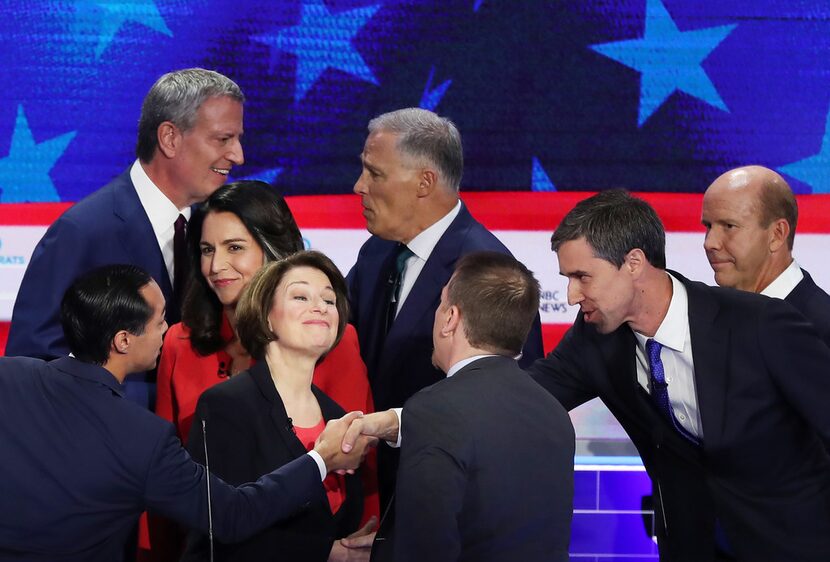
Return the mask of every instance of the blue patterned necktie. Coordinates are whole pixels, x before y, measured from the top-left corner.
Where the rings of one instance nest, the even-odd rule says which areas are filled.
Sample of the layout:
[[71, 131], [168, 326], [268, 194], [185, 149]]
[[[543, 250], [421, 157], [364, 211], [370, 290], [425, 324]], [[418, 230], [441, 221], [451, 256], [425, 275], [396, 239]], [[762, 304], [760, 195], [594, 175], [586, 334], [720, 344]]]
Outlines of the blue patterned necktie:
[[696, 444], [700, 444], [698, 438], [685, 429], [677, 420], [674, 415], [669, 398], [668, 387], [665, 378], [664, 366], [661, 359], [660, 355], [663, 345], [653, 339], [648, 339], [646, 343], [646, 349], [650, 368], [651, 390], [651, 396], [664, 418], [668, 420], [678, 433], [688, 440]]

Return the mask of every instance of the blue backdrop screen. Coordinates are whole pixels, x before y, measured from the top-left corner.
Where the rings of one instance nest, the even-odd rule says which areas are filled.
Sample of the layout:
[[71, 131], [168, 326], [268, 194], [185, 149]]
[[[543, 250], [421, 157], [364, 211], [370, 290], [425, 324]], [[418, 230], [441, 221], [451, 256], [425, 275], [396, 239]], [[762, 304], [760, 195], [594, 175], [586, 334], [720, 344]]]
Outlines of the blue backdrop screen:
[[830, 192], [828, 109], [830, 105], [830, 2], [791, 0], [425, 0], [421, 1], [311, 0], [170, 0], [78, 1], [1, 0], [0, 63], [5, 78], [0, 94], [0, 202], [77, 201], [125, 169], [133, 159], [137, 120], [143, 96], [158, 76], [170, 70], [194, 66], [216, 69], [237, 81], [246, 94], [245, 165], [235, 171], [237, 177], [257, 177], [276, 183], [286, 194], [347, 193], [359, 173], [358, 159], [369, 118], [385, 111], [418, 104], [454, 119], [463, 134], [466, 160], [464, 190], [594, 190], [620, 186], [639, 191], [700, 192], [720, 173], [739, 164], [760, 163], [785, 173], [798, 193]]

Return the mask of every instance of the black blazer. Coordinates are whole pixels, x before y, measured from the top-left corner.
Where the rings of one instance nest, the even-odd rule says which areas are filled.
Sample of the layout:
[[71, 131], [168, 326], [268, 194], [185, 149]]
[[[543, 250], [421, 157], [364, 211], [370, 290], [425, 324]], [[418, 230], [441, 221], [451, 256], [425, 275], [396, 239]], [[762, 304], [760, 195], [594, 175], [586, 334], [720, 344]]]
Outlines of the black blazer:
[[824, 446], [830, 444], [830, 351], [802, 315], [783, 301], [741, 291], [709, 287], [672, 273], [687, 288], [696, 390], [704, 437], [700, 448], [685, 440], [665, 421], [637, 381], [634, 334], [626, 324], [611, 334], [601, 335], [581, 315], [554, 351], [531, 367], [532, 376], [570, 409], [598, 395], [626, 430], [636, 446], [658, 494], [655, 500], [658, 541], [662, 560], [711, 560], [714, 556], [714, 525], [717, 518], [739, 560], [828, 560], [830, 556], [830, 458]]
[[402, 418], [402, 447], [395, 502], [394, 560], [404, 562], [474, 561], [478, 562], [567, 561], [573, 500], [574, 431], [566, 410], [541, 388], [510, 358], [496, 356], [476, 360], [452, 376], [417, 393], [404, 406]]
[[807, 271], [802, 269], [804, 277], [784, 300], [791, 304], [809, 320], [825, 343], [830, 347], [830, 296], [815, 283]]
[[[195, 460], [204, 464], [204, 441], [201, 420], [205, 420], [211, 472], [234, 484], [248, 482], [305, 454], [306, 450], [293, 432], [282, 401], [274, 385], [266, 361], [260, 361], [246, 371], [205, 391], [199, 399], [187, 448]], [[250, 562], [272, 560], [306, 562], [326, 562], [334, 540], [357, 530], [362, 513], [363, 501], [360, 475], [346, 476], [347, 499], [336, 514], [332, 515], [326, 499], [310, 504], [294, 516], [263, 531], [244, 542], [235, 544], [215, 544], [216, 561], [245, 561]], [[208, 560], [208, 543], [206, 535], [191, 533], [183, 561]], [[326, 421], [344, 415], [343, 409], [316, 387], [311, 386]]]

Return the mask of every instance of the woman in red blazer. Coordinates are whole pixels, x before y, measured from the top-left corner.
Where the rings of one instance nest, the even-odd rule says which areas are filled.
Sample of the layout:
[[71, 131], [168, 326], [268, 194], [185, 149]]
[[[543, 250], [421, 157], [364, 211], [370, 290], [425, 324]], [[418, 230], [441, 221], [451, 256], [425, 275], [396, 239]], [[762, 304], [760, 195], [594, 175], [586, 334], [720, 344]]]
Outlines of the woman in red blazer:
[[[174, 424], [182, 441], [186, 444], [197, 401], [203, 391], [251, 367], [253, 361], [236, 336], [235, 310], [238, 298], [252, 277], [265, 263], [276, 261], [303, 249], [302, 237], [287, 203], [271, 185], [255, 181], [240, 181], [223, 186], [213, 193], [193, 216], [188, 224], [188, 247], [191, 264], [191, 276], [183, 306], [181, 323], [173, 325], [166, 334], [158, 368], [156, 413]], [[360, 356], [356, 331], [348, 324], [341, 340], [314, 370], [313, 383], [346, 411], [374, 411], [365, 365]], [[142, 548], [149, 546], [151, 554], [143, 553], [142, 560], [178, 560], [182, 537], [151, 517], [149, 542], [142, 532]], [[377, 479], [373, 453], [363, 467], [364, 521], [378, 514]]]

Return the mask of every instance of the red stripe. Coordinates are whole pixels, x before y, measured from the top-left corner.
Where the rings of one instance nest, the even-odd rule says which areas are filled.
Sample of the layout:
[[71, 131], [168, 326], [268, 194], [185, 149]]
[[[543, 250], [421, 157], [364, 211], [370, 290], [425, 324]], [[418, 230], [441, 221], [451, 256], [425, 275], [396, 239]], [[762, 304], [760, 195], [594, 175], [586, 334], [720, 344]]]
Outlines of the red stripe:
[[546, 354], [553, 350], [562, 338], [566, 332], [571, 326], [571, 324], [542, 324], [543, 348]]
[[[496, 230], [531, 230], [552, 232], [567, 212], [579, 201], [592, 194], [588, 192], [534, 193], [529, 192], [468, 192], [461, 195], [475, 217], [489, 228]], [[355, 195], [328, 195], [324, 196], [293, 196], [286, 198], [298, 222], [303, 228], [365, 229], [359, 197]], [[668, 231], [683, 232], [702, 232], [700, 224], [701, 194], [642, 193], [638, 195], [653, 205], [662, 219]], [[49, 225], [71, 204], [65, 203], [34, 203], [30, 204], [0, 204], [0, 225]], [[830, 233], [830, 195], [798, 196], [799, 216], [798, 233]]]
[[36, 203], [12, 204], [8, 203], [6, 204], [0, 204], [0, 225], [12, 225], [16, 226], [27, 225], [48, 225], [55, 221], [65, 210], [71, 206], [71, 203]]
[[[552, 350], [561, 339], [571, 324], [542, 324], [542, 330], [544, 349], [546, 353]], [[6, 342], [7, 342], [9, 327], [9, 322], [0, 322], [0, 357], [4, 354]]]
[[10, 324], [9, 322], [0, 322], [0, 356], [3, 356], [5, 352], [5, 348], [8, 337], [9, 328]]

